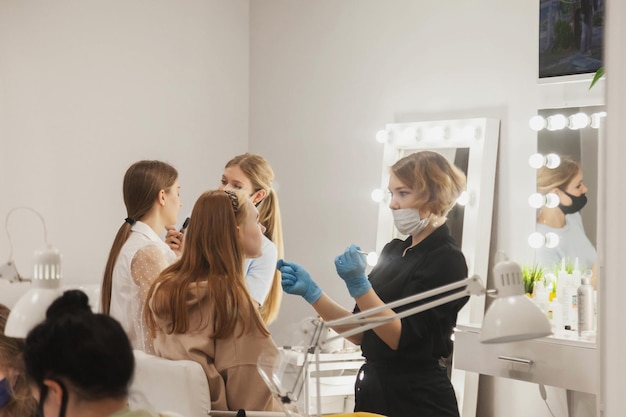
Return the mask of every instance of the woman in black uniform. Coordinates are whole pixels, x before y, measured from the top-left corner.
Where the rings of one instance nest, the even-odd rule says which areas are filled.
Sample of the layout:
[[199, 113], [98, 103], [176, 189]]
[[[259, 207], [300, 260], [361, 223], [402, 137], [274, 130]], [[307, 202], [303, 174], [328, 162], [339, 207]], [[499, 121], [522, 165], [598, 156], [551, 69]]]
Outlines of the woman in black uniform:
[[[278, 267], [282, 273], [283, 289], [288, 293], [303, 296], [326, 322], [464, 279], [467, 275], [467, 265], [461, 250], [451, 237], [446, 223], [446, 216], [465, 187], [466, 181], [464, 174], [444, 157], [433, 151], [420, 151], [402, 158], [392, 166], [388, 188], [391, 196], [390, 206], [397, 230], [408, 236], [406, 240], [394, 239], [385, 246], [375, 267], [367, 277], [365, 273], [366, 261], [354, 244], [334, 260], [337, 271], [357, 304], [352, 312], [337, 304], [319, 288], [304, 268], [294, 263], [279, 260]], [[458, 312], [469, 298], [465, 297], [418, 314], [401, 319], [396, 319], [371, 330], [350, 337], [350, 341], [360, 345], [366, 361], [358, 375], [355, 388], [355, 411], [365, 411], [393, 417], [429, 417], [460, 416], [454, 390], [440, 359], [449, 356], [453, 350], [451, 338]], [[380, 315], [393, 316], [393, 310], [384, 310]], [[415, 305], [395, 309], [400, 311]]]

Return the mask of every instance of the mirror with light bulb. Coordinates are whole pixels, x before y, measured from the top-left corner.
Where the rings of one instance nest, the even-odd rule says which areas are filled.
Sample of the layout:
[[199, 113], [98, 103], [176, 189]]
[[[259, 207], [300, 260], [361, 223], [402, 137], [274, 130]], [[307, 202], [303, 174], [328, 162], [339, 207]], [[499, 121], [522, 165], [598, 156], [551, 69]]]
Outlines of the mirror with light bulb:
[[[530, 129], [537, 131], [537, 153], [530, 156], [529, 164], [536, 169], [537, 189], [528, 199], [530, 207], [535, 210], [536, 221], [535, 230], [528, 238], [528, 243], [534, 250], [534, 258], [531, 267], [541, 269], [541, 280], [549, 295], [550, 304], [555, 297], [558, 303], [569, 302], [564, 290], [558, 291], [563, 284], [561, 276], [572, 279], [570, 292], [576, 293], [582, 277], [587, 276], [594, 286], [597, 278], [595, 269], [597, 234], [598, 149], [600, 128], [606, 115], [604, 106], [590, 106], [568, 108], [542, 109], [529, 121]], [[577, 330], [577, 317], [564, 317], [563, 323], [553, 323], [556, 336], [564, 335], [563, 328]]]

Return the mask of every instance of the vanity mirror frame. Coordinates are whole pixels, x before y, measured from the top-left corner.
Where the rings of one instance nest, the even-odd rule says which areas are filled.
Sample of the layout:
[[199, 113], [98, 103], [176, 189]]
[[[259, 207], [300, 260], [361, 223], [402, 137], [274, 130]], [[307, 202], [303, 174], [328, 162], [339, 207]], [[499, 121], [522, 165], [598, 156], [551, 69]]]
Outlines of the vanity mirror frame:
[[[483, 118], [460, 119], [387, 124], [382, 134], [385, 140], [381, 179], [381, 190], [387, 190], [389, 178], [389, 168], [404, 155], [421, 150], [433, 150], [444, 154], [448, 151], [463, 148], [468, 148], [467, 179], [467, 203], [464, 208], [462, 239], [459, 243], [468, 263], [468, 276], [479, 275], [486, 283], [488, 273], [494, 196], [500, 121], [496, 119]], [[388, 198], [379, 202], [379, 211], [376, 249], [379, 254], [385, 244], [398, 235], [394, 225], [392, 213], [388, 206]], [[459, 312], [457, 323], [481, 323], [484, 312], [485, 297], [471, 297], [465, 307]]]

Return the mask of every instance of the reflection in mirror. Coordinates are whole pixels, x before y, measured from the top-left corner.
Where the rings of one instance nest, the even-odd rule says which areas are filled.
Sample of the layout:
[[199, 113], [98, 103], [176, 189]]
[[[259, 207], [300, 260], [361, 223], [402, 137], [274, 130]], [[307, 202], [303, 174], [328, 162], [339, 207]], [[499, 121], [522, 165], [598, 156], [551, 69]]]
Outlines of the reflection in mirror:
[[[537, 170], [537, 190], [540, 198], [531, 197], [528, 202], [536, 211], [536, 232], [529, 237], [529, 244], [536, 249], [535, 264], [531, 270], [541, 272], [538, 276], [543, 285], [533, 289], [533, 297], [544, 309], [551, 320], [555, 338], [574, 339], [595, 342], [596, 314], [598, 308], [593, 290], [589, 290], [591, 302], [583, 309], [581, 290], [588, 277], [595, 287], [598, 273], [596, 266], [598, 159], [599, 131], [606, 114], [603, 106], [540, 110], [530, 121], [530, 127], [537, 132], [537, 154], [531, 156], [529, 163]], [[587, 200], [584, 205], [584, 201], [580, 194], [586, 194]], [[580, 313], [590, 312], [587, 319]], [[577, 257], [580, 262], [575, 269]], [[571, 174], [566, 174], [569, 165]]]
[[[496, 162], [499, 128], [499, 120], [479, 118], [472, 119], [446, 120], [388, 124], [385, 129], [377, 134], [377, 139], [385, 143], [381, 180], [381, 189], [386, 191], [389, 179], [389, 167], [402, 157], [419, 150], [431, 150], [441, 153], [467, 174], [467, 184], [464, 207], [459, 204], [450, 212], [447, 222], [454, 237], [460, 245], [468, 264], [469, 275], [478, 274], [486, 283], [489, 260], [489, 238], [491, 231]], [[383, 245], [393, 238], [401, 236], [394, 226], [392, 214], [388, 206], [388, 200], [384, 199], [380, 201], [377, 240], [377, 251], [381, 252]], [[458, 323], [479, 323], [482, 319], [484, 308], [484, 297], [474, 297], [458, 315]]]
[[[547, 272], [557, 272], [564, 257], [568, 265], [574, 265], [576, 258], [580, 258], [580, 270], [592, 269], [595, 262], [597, 204], [598, 127], [605, 114], [602, 106], [591, 107], [541, 110], [530, 122], [532, 128], [537, 131], [537, 154], [533, 156], [529, 162], [537, 169], [537, 194], [544, 197], [542, 202], [535, 198], [536, 205], [529, 199], [531, 206], [537, 209], [537, 231], [529, 239], [529, 244], [536, 248], [536, 262]], [[535, 164], [539, 161], [538, 156], [545, 156], [544, 163]], [[583, 203], [584, 198], [580, 194], [586, 195], [587, 202]], [[577, 207], [580, 202], [584, 209]]]
[[588, 189], [587, 193], [588, 201], [582, 213], [583, 221], [588, 237], [594, 244], [597, 240], [597, 229], [596, 225], [597, 213], [597, 204], [598, 174], [597, 163], [598, 159], [599, 125], [602, 116], [594, 116], [592, 120], [591, 115], [602, 115], [605, 110], [604, 106], [595, 106], [591, 107], [582, 107], [555, 109], [542, 109], [537, 114], [547, 119], [551, 116], [561, 114], [569, 119], [573, 115], [581, 113], [590, 115], [589, 126], [577, 129], [566, 128], [559, 130], [542, 129], [537, 132], [537, 153], [544, 154], [555, 153], [561, 155], [569, 155], [582, 164], [584, 176], [584, 182]]

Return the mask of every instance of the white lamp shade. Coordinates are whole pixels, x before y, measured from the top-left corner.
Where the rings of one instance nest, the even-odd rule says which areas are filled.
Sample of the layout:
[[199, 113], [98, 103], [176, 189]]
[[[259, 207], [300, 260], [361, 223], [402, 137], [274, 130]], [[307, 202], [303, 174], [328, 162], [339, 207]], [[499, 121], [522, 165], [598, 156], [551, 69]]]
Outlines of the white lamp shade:
[[515, 262], [506, 259], [494, 265], [494, 281], [497, 297], [489, 307], [484, 317], [481, 334], [481, 343], [503, 343], [544, 337], [552, 334], [551, 326], [546, 315], [530, 298], [525, 295], [521, 267]]
[[483, 322], [481, 333], [481, 343], [502, 343], [533, 339], [547, 336], [552, 334], [551, 326], [546, 316], [536, 304], [526, 295], [518, 295], [498, 298], [493, 301], [485, 315]]
[[61, 289], [37, 288], [32, 288], [22, 296], [11, 310], [5, 328], [5, 335], [10, 337], [19, 338], [25, 338], [30, 330], [45, 319], [46, 310], [52, 302], [62, 294]]

